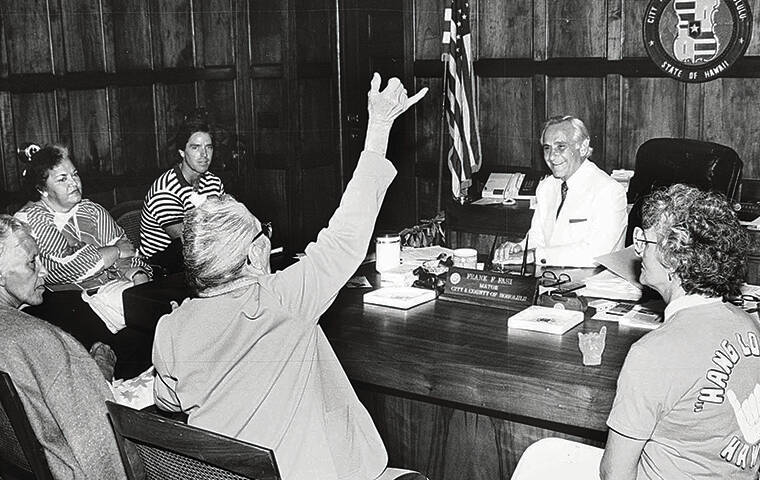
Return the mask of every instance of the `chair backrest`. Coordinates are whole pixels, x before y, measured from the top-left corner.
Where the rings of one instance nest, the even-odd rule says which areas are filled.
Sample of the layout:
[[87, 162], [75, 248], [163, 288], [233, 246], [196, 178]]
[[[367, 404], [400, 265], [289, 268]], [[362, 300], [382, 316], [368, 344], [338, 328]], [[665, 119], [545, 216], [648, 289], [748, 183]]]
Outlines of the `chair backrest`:
[[143, 203], [142, 200], [130, 200], [118, 204], [113, 207], [110, 212], [116, 223], [124, 229], [127, 236], [136, 248], [139, 244], [139, 239], [141, 212]]
[[43, 480], [53, 480], [53, 476], [50, 470], [44, 451], [35, 434], [28, 419], [25, 409], [8, 373], [0, 371], [0, 475], [4, 472], [12, 472], [16, 475]]
[[743, 164], [736, 151], [727, 146], [698, 140], [677, 138], [654, 138], [643, 143], [637, 151], [634, 174], [630, 182], [628, 192], [628, 203], [633, 205], [629, 218], [628, 231], [625, 244], [630, 246], [634, 227], [641, 225], [641, 206], [643, 199], [653, 191], [678, 183], [682, 183], [696, 187], [702, 190], [722, 193], [730, 200], [735, 198], [741, 181]]
[[512, 475], [510, 480], [543, 480], [552, 479], [575, 480], [596, 480], [600, 478], [599, 468], [604, 449], [560, 438], [550, 437], [535, 441], [523, 452]]
[[[128, 477], [132, 479], [160, 479], [164, 480], [193, 478], [198, 479], [232, 479], [280, 480], [280, 475], [272, 450], [181, 423], [158, 415], [136, 410], [111, 402], [106, 403]], [[136, 451], [141, 463], [132, 456]]]

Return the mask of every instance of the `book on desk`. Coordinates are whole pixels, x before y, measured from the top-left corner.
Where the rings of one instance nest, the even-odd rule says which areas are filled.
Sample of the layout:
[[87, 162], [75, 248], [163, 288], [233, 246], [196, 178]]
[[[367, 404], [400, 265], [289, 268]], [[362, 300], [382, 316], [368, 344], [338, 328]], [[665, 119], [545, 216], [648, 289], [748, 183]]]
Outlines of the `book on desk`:
[[435, 291], [431, 290], [414, 287], [400, 286], [390, 286], [388, 287], [382, 287], [376, 290], [364, 294], [363, 299], [364, 303], [391, 307], [401, 309], [408, 309], [435, 299], [437, 295]]
[[573, 310], [569, 310], [533, 305], [508, 318], [507, 324], [508, 328], [512, 328], [561, 335], [584, 321], [584, 316], [583, 312]]

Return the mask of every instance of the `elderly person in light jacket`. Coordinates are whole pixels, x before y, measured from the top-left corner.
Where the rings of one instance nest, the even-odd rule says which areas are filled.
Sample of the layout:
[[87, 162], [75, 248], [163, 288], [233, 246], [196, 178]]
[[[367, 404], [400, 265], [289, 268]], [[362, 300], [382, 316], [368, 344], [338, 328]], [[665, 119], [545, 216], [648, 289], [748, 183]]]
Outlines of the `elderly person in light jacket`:
[[426, 88], [410, 98], [398, 79], [392, 78], [383, 92], [379, 90], [381, 78], [375, 73], [368, 99], [369, 121], [364, 151], [330, 224], [305, 251], [305, 256], [297, 263], [275, 274], [269, 273], [270, 231], [242, 205], [228, 196], [208, 200], [188, 215], [183, 236], [186, 276], [197, 295], [160, 320], [156, 332], [153, 357], [156, 370], [155, 395], [158, 408], [188, 413], [188, 423], [274, 449], [285, 480], [354, 479], [395, 478], [392, 469], [386, 469], [387, 454], [372, 420], [358, 399], [317, 321], [364, 258], [383, 197], [397, 171], [385, 156], [392, 121], [426, 94]]

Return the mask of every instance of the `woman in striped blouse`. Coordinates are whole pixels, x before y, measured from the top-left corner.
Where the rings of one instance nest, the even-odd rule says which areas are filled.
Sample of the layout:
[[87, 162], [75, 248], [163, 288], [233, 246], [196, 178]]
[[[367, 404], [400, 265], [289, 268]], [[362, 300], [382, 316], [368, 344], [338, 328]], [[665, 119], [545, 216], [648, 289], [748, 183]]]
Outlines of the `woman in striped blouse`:
[[[144, 260], [136, 256], [136, 251], [123, 230], [103, 207], [96, 203], [82, 198], [82, 182], [66, 148], [58, 145], [50, 145], [39, 149], [30, 156], [30, 163], [25, 174], [25, 179], [31, 199], [15, 216], [28, 224], [39, 248], [40, 260], [48, 271], [45, 282], [51, 291], [45, 294], [43, 305], [26, 309], [28, 313], [44, 319], [66, 330], [88, 348], [98, 341], [111, 345], [117, 356], [117, 377], [135, 376], [150, 364], [150, 341], [143, 333], [124, 328], [120, 291], [128, 285], [148, 282], [152, 271]], [[121, 280], [112, 283], [106, 288], [110, 294], [101, 296], [102, 302], [94, 304], [91, 297], [82, 293], [107, 284], [113, 280]], [[91, 307], [99, 306], [97, 315]], [[116, 317], [120, 322], [107, 321]]]
[[49, 272], [46, 283], [50, 285], [77, 284], [86, 289], [101, 285], [112, 279], [120, 276], [130, 279], [136, 284], [149, 280], [150, 267], [142, 260], [135, 256], [135, 249], [122, 229], [102, 206], [82, 197], [82, 184], [77, 170], [70, 158], [66, 147], [51, 144], [33, 154], [25, 176], [28, 188], [33, 200], [26, 204], [15, 216], [29, 224], [39, 247], [42, 261]]

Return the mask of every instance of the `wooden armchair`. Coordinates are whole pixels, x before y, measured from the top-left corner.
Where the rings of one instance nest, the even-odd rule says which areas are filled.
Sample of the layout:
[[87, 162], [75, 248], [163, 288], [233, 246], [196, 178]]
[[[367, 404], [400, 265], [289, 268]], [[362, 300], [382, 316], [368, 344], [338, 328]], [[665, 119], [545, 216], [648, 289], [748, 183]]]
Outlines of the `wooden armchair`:
[[189, 478], [243, 480], [249, 479], [264, 480], [279, 480], [280, 476], [273, 451], [268, 449], [188, 425], [153, 414], [136, 410], [108, 401], [107, 406], [127, 475], [130, 480], [155, 479], [169, 480]]
[[53, 480], [53, 476], [50, 470], [44, 451], [37, 438], [28, 419], [25, 409], [10, 376], [6, 372], [0, 371], [0, 478], [25, 478], [41, 480]]

